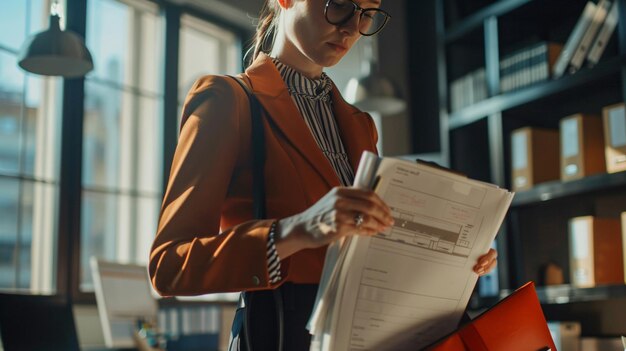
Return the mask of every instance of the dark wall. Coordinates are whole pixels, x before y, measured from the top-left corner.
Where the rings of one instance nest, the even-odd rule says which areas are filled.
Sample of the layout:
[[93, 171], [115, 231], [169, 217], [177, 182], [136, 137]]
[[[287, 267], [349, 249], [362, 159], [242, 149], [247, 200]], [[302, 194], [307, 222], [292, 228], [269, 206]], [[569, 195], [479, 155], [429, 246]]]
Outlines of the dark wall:
[[438, 87], [437, 78], [437, 51], [435, 12], [435, 6], [436, 0], [428, 0], [412, 1], [402, 1], [405, 5], [405, 10], [402, 14], [406, 22], [407, 33], [405, 43], [396, 45], [405, 47], [407, 60], [405, 67], [409, 84], [409, 105], [414, 134], [412, 139], [413, 143], [414, 153], [423, 153], [440, 151]]

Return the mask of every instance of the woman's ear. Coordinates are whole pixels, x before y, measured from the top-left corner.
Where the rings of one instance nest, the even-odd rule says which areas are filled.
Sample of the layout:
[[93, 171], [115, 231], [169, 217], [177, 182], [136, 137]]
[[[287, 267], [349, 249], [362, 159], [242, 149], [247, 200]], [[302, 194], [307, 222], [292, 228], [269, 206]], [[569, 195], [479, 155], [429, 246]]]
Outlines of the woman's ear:
[[284, 9], [286, 9], [290, 8], [292, 4], [292, 0], [278, 0], [279, 5]]

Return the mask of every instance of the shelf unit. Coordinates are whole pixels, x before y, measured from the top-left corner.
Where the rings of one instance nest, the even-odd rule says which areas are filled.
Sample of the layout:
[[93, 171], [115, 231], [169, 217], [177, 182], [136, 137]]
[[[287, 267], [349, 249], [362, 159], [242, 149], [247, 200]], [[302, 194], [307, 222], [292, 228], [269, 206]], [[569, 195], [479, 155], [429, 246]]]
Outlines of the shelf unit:
[[[626, 101], [626, 0], [618, 0], [620, 22], [600, 62], [593, 68], [583, 68], [577, 73], [537, 83], [514, 91], [500, 93], [499, 61], [505, 55], [535, 41], [565, 42], [582, 11], [587, 0], [476, 0], [477, 7], [467, 11], [467, 0], [434, 0], [435, 6], [437, 72], [441, 150], [449, 166], [474, 178], [494, 183], [510, 189], [510, 135], [513, 130], [526, 126], [558, 129], [560, 119], [575, 113], [594, 113], [601, 116], [601, 109], [607, 105]], [[582, 290], [569, 285], [567, 222], [569, 218], [583, 215], [616, 216], [626, 209], [626, 172], [611, 174], [601, 174], [570, 182], [555, 181], [541, 184], [528, 191], [519, 192], [516, 196], [498, 238], [500, 295], [504, 296], [527, 281], [534, 280], [547, 317], [554, 320], [597, 318], [600, 312], [619, 327], [596, 327], [587, 322], [583, 322], [583, 335], [599, 335], [626, 334], [626, 314], [615, 313], [626, 306], [626, 285], [604, 286]], [[481, 67], [485, 67], [487, 98], [457, 111], [450, 111], [450, 85], [456, 79]], [[563, 269], [566, 285], [542, 286], [540, 271], [545, 263], [555, 263]], [[474, 300], [474, 307], [492, 305], [499, 297]]]

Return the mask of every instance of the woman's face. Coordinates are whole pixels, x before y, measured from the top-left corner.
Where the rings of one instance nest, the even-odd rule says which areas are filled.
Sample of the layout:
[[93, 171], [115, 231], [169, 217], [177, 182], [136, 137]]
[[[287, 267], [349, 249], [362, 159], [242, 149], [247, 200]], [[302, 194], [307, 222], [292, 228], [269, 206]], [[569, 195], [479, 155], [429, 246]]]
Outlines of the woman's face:
[[[283, 12], [286, 27], [285, 34], [287, 39], [303, 56], [314, 64], [324, 67], [329, 67], [338, 63], [341, 59], [361, 36], [358, 29], [358, 24], [360, 12], [356, 13], [348, 22], [342, 25], [333, 25], [327, 22], [324, 11], [327, 0], [291, 0], [291, 6]], [[381, 0], [354, 0], [361, 8], [379, 8]]]

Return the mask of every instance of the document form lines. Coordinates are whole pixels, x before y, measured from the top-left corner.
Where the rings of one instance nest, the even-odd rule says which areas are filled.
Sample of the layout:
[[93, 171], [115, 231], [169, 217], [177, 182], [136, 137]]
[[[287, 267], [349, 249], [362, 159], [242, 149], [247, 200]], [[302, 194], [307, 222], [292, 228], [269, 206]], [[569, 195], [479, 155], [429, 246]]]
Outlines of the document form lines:
[[[369, 321], [392, 323], [398, 325], [402, 324], [413, 323], [420, 320], [419, 316], [411, 315], [396, 315], [385, 313], [377, 313], [369, 312], [365, 311], [355, 310], [354, 316], [354, 320]], [[421, 320], [429, 320], [422, 317]]]
[[[372, 299], [371, 298], [359, 297], [358, 300], [371, 301], [380, 304], [384, 304], [399, 307], [416, 310], [422, 311], [426, 310], [427, 311], [432, 311], [436, 312], [447, 311], [443, 309], [427, 308], [421, 307], [419, 308], [411, 306], [399, 304], [396, 304], [388, 302], [382, 302], [378, 300]], [[357, 310], [362, 311], [366, 311], [372, 313], [378, 313], [375, 311], [369, 311], [361, 307], [357, 307]], [[429, 296], [427, 295], [423, 295], [415, 294], [418, 296]], [[456, 300], [454, 299], [449, 299], [449, 298], [446, 300]]]
[[363, 283], [359, 284], [362, 286], [366, 286], [372, 288], [390, 291], [394, 292], [407, 294], [417, 296], [422, 296], [432, 298], [442, 299], [447, 300], [454, 301], [458, 301], [458, 299], [441, 297], [437, 296], [433, 296], [424, 294], [419, 294], [414, 292], [395, 289], [388, 288], [384, 288], [379, 286]]
[[447, 198], [440, 196], [434, 195], [426, 192], [420, 191], [396, 184], [390, 184], [389, 187], [392, 188], [400, 188], [404, 190], [425, 195], [441, 200], [473, 208], [474, 209], [480, 209], [484, 200], [484, 198], [480, 200], [480, 204], [478, 205], [472, 205], [457, 201]]
[[[412, 251], [406, 250], [405, 249], [403, 253], [396, 249], [393, 249], [382, 246], [376, 246], [372, 245], [372, 249], [405, 257], [429, 262], [438, 263], [442, 263], [443, 260], [439, 257], [434, 257], [422, 255], [417, 255]], [[443, 253], [443, 252], [426, 248], [415, 245], [406, 244], [406, 245], [413, 246], [439, 254], [443, 255], [454, 256], [463, 259], [467, 259], [469, 256], [455, 253]], [[464, 260], [461, 262], [452, 262], [448, 260], [444, 260], [446, 265], [458, 267], [463, 267], [465, 264]], [[389, 241], [394, 243], [398, 243], [398, 241], [393, 240], [385, 238], [380, 237], [377, 239]]]

